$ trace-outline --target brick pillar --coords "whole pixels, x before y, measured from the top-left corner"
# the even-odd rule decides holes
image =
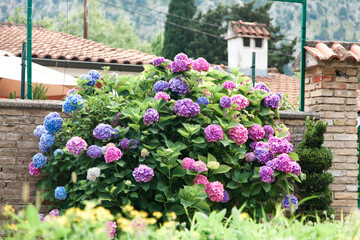
[[[320,61],[314,66],[306,68],[305,107],[306,111],[316,112],[320,115],[320,119],[328,122],[328,126],[324,144],[331,149],[334,155],[333,165],[330,171],[334,177],[334,181],[330,188],[333,190],[333,206],[338,214],[342,209],[344,213],[349,213],[351,209],[357,207],[358,174],[357,151],[358,138],[357,137],[357,100],[356,100],[358,85],[358,79],[357,75],[360,74],[360,67],[359,63],[353,62],[322,62]],[[348,75],[349,79],[342,76],[336,76],[336,70]]]

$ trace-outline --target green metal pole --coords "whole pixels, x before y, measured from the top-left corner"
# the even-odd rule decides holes
[[[28,0],[27,13],[27,95],[27,99],[32,99],[32,0]]]
[[[26,62],[25,64],[26,58],[26,44],[24,41],[22,44],[22,51],[21,60],[22,58],[21,65],[21,92],[20,97],[21,99],[25,99],[25,76]]]
[[[251,75],[253,87],[255,87],[255,67],[256,53],[254,52],[252,52],[252,64],[251,69],[252,67],[252,73]]]

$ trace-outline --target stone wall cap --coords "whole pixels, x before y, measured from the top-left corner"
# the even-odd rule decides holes
[[[306,120],[307,117],[310,117],[311,119],[315,117],[315,119],[320,119],[320,115],[318,113],[314,112],[309,112],[291,111],[279,111],[280,119],[295,119]]]
[[[0,107],[13,108],[23,108],[52,109],[57,109],[61,110],[63,101],[51,100],[31,100],[13,99],[0,99]]]

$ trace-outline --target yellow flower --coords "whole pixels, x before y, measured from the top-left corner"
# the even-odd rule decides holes
[[[153,225],[158,221],[154,218],[153,217],[145,219],[146,223],[152,225]]]
[[[167,221],[169,222],[164,222],[163,225],[165,228],[170,228],[175,227],[175,222],[173,221]]]
[[[158,211],[154,212],[151,214],[158,219],[160,219],[162,217],[162,213]]]
[[[139,213],[140,217],[145,218],[148,216],[148,213],[144,211],[140,211]]]
[[[7,224],[8,229],[11,230],[17,231],[18,229],[16,225],[12,223],[13,224]]]
[[[248,218],[249,217],[248,213],[244,212],[243,211],[240,215],[241,220],[244,220]]]
[[[130,222],[131,224],[130,220],[129,220],[126,218],[121,217],[117,219],[117,223],[119,228],[121,228],[122,231],[127,232],[131,230]]]
[[[124,212],[130,212],[134,210],[134,207],[130,205],[126,205],[122,208]]]
[[[10,212],[14,213],[15,211],[15,209],[10,205],[6,204],[3,208],[3,210],[6,214],[6,212]]]
[[[140,216],[140,212],[136,210],[132,210],[131,212],[130,210],[129,217],[131,218],[135,218]]]
[[[170,220],[175,220],[177,216],[175,212],[171,212],[166,214],[169,221]]]
[[[70,208],[66,210],[65,215],[70,216],[68,215],[77,214],[80,210],[81,212],[81,209],[76,207],[72,208]]]
[[[93,212],[96,217],[99,221],[109,221],[115,218],[113,216],[111,213],[108,209],[106,209],[103,207],[98,207],[94,209]]]
[[[68,217],[62,216],[60,216],[56,218],[56,222],[59,223],[60,226],[65,226],[70,227],[70,224],[67,218]]]

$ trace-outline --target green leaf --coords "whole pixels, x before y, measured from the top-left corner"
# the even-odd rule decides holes
[[[262,183],[262,186],[265,191],[265,192],[269,192],[271,188],[271,185],[268,183]]]
[[[127,125],[137,131],[141,130],[140,129],[140,125],[138,124],[129,124]]]
[[[108,193],[102,193],[97,197],[101,200],[113,201],[111,200],[113,199],[112,196]]]
[[[180,166],[178,166],[172,170],[172,177],[181,177],[185,176],[186,172],[182,167],[183,166],[178,165]]]
[[[239,186],[239,184],[235,183],[237,182],[231,181],[227,184],[227,188],[232,189],[237,189]]]
[[[255,123],[254,122],[246,121],[243,123],[244,128],[245,127],[250,127],[254,126]]]
[[[202,137],[198,137],[194,139],[191,141],[197,144],[200,144],[205,142],[205,139]]]
[[[284,138],[288,137],[289,133],[285,132],[286,131],[283,131],[279,132],[279,138]]]
[[[217,160],[212,154],[208,153],[208,155],[207,162],[211,162],[212,161],[217,162]]]
[[[209,206],[206,202],[202,201],[201,201],[197,203],[192,207],[194,207],[200,211],[201,211],[207,214],[210,214],[211,211]]]
[[[28,221],[30,226],[34,228],[35,227],[37,227],[40,223],[40,221],[39,214],[34,205],[28,205],[26,208],[25,216],[27,221]]]
[[[293,152],[291,152],[287,155],[289,155],[289,157],[295,161],[299,161],[299,157],[297,153]]]
[[[219,168],[214,170],[212,173],[212,174],[216,174],[225,173],[229,171],[230,169],[231,171],[231,167],[226,165],[220,165],[220,166]]]
[[[190,137],[190,133],[189,133],[183,128],[177,130],[183,137],[188,138]]]

